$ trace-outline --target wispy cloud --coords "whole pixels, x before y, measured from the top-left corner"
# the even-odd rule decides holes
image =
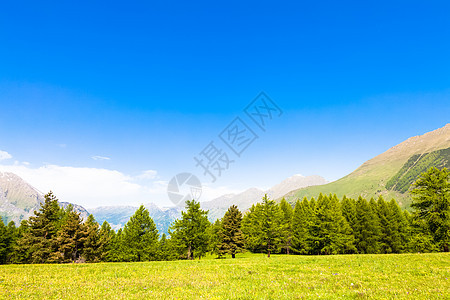
[[[5,151],[0,150],[0,161],[10,159],[12,158],[12,155]]]
[[[26,181],[39,190],[44,193],[52,190],[60,200],[82,205],[87,208],[100,206],[123,205],[138,205],[144,203],[153,202],[159,205],[164,206],[171,205],[166,194],[167,186],[158,182],[149,180],[144,183],[136,180],[136,177],[130,176],[119,171],[99,168],[75,167],[53,165],[49,164],[37,168],[33,168],[22,164],[13,164],[11,165],[0,165],[0,171],[11,172],[21,177]]]
[[[137,179],[144,180],[148,180],[155,179],[157,176],[157,171],[153,170],[145,170],[147,171],[143,171],[140,175],[136,176]]]
[[[109,157],[101,156],[92,156],[91,158],[94,160],[110,160],[110,159]]]

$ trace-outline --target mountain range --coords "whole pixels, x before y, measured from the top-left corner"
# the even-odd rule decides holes
[[[227,194],[210,201],[201,202],[202,208],[209,211],[209,217],[211,221],[222,217],[230,205],[237,205],[242,212],[248,210],[253,204],[259,202],[266,192],[270,198],[275,199],[285,198],[292,203],[304,197],[315,197],[320,193],[335,193],[340,197],[345,196],[355,198],[361,195],[366,198],[382,196],[388,199],[395,198],[403,208],[408,208],[411,200],[408,192],[412,183],[416,180],[418,176],[432,166],[450,168],[450,123],[445,126],[420,136],[412,137],[364,163],[352,173],[336,181],[327,183],[325,179],[317,175],[309,176],[295,175],[286,179],[267,190],[255,188],[250,188],[238,194]],[[12,220],[18,223],[32,215],[34,211],[39,208],[44,199],[43,194],[15,174],[0,172],[0,216],[6,223]],[[108,221],[114,229],[122,228],[138,207],[130,206],[115,206],[97,207],[88,211],[81,206],[72,204],[85,220],[90,212],[98,222]],[[161,208],[152,203],[145,205],[160,232],[167,232],[170,225],[175,219],[181,217],[181,207]],[[70,203],[60,201],[61,207],[67,207]]]

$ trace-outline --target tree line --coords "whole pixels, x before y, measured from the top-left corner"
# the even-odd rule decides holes
[[[320,195],[316,198],[298,200],[293,206],[283,199],[279,204],[265,195],[260,203],[255,204],[243,215],[235,205],[231,206],[222,218],[210,223],[208,219],[208,212],[201,209],[198,201],[188,201],[180,219],[175,220],[169,230],[169,235],[164,234],[160,236],[153,220],[144,206],[140,206],[124,227],[115,232],[106,221],[100,226],[91,214],[84,223],[79,214],[70,206],[63,210],[59,205],[58,200],[51,192],[46,195],[39,211],[16,227],[12,221],[6,227],[0,218],[0,263],[41,263],[142,261],[188,259],[200,258],[211,252],[219,258],[229,255],[234,258],[237,253],[248,251],[270,255],[274,253],[308,255],[424,252],[449,251],[450,237],[450,172],[446,169],[431,168],[413,184],[412,194],[413,198],[411,215],[407,210],[402,211],[395,200],[386,201],[382,198],[366,200],[362,196],[355,200],[344,196],[341,200],[335,195]]]

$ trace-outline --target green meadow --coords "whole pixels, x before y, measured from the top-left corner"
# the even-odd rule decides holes
[[[66,264],[28,265],[0,265],[0,298],[21,299],[197,299],[396,299],[450,299],[450,253],[434,253],[430,254],[363,255],[309,256],[273,255],[269,258],[261,254],[239,254],[236,258],[216,259],[209,257],[199,260],[185,261],[130,263]]]

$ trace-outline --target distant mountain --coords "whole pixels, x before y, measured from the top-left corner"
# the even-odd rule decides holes
[[[336,181],[323,185],[316,186],[293,190],[285,195],[285,198],[292,202],[305,196],[309,197],[316,197],[320,193],[336,193],[340,198],[344,195],[355,198],[361,195],[366,198],[375,197],[381,195],[387,199],[395,198],[402,207],[408,207],[411,201],[408,191],[411,185],[418,177],[422,172],[426,171],[429,167],[434,166],[441,168],[445,167],[450,168],[450,123],[445,126],[420,136],[412,137],[370,160],[361,165],[360,167],[350,174]]]
[[[5,224],[13,220],[17,226],[23,219],[27,219],[34,214],[34,210],[39,210],[41,204],[44,200],[44,196],[42,193],[26,182],[21,177],[9,172],[0,172],[0,216],[3,220]],[[72,204],[75,211],[80,212],[82,218],[86,220],[88,216],[88,212],[81,206]],[[60,206],[66,207],[71,203],[65,202],[60,202]]]
[[[266,193],[271,199],[276,199],[284,195],[294,189],[310,186],[325,184],[327,181],[322,177],[315,175],[309,176],[295,175],[288,178],[266,191],[255,188],[251,188],[239,194],[228,194],[210,201],[201,202],[202,209],[209,210],[209,217],[211,221],[222,217],[231,205],[235,205],[242,211],[246,211],[254,204],[260,201]]]
[[[210,201],[201,202],[202,209],[209,211],[208,217],[210,221],[214,221],[218,218],[222,218],[228,208],[232,205],[237,205],[241,211],[246,211],[255,203],[259,202],[266,192],[274,198],[284,194],[294,188],[326,183],[325,179],[319,176],[310,176],[306,177],[301,175],[294,175],[266,191],[255,188],[251,188],[239,194],[227,194]],[[90,209],[96,220],[100,223],[107,221],[113,228],[117,230],[125,225],[138,208],[133,206],[107,206]],[[179,207],[174,207],[162,209],[151,203],[144,206],[148,209],[150,215],[154,221],[160,233],[167,233],[169,227],[176,219],[181,217],[181,211],[185,208]]]
[[[102,224],[105,220],[110,224],[113,229],[117,230],[125,225],[138,208],[133,206],[104,206],[91,209],[90,210],[98,223]],[[167,234],[170,226],[173,221],[181,216],[181,208],[175,207],[164,209],[160,208],[154,204],[150,203],[145,205],[160,234],[165,233]]]

